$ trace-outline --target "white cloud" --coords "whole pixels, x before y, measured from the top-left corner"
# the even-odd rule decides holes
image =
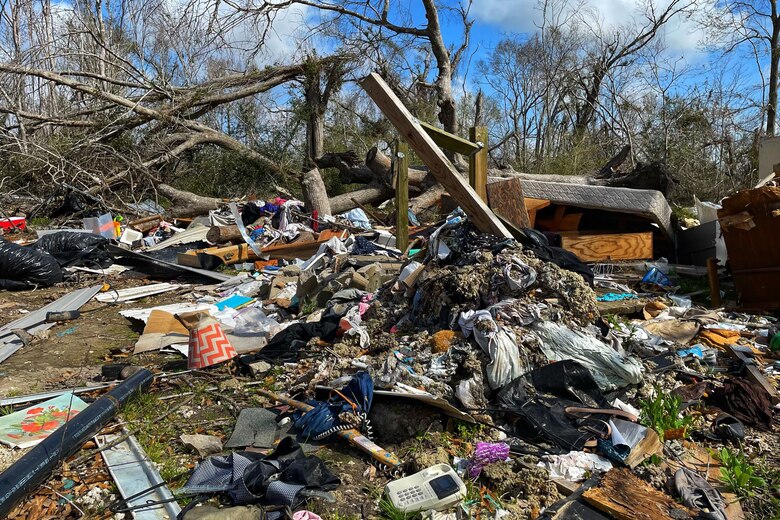
[[[565,1],[553,2],[563,6],[561,19],[567,16],[575,16],[589,24],[596,22],[606,30],[630,24],[643,24],[647,22],[642,6],[646,3],[641,0],[582,0],[581,2]],[[543,14],[534,0],[480,0],[474,4],[472,12],[479,22],[490,24],[511,33],[532,33],[537,31],[543,20]],[[670,52],[680,52],[687,53],[696,52],[704,34],[694,21],[683,15],[679,15],[665,26],[662,33]],[[671,0],[654,1],[656,12],[662,11]],[[706,0],[711,4],[717,0]]]

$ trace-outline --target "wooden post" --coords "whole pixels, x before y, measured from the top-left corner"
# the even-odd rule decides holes
[[[708,278],[712,305],[712,308],[717,308],[721,307],[720,288],[718,274],[718,260],[715,258],[708,258],[706,262],[708,274]]]
[[[372,73],[361,80],[360,84],[382,112],[398,130],[401,138],[405,140],[418,156],[429,168],[431,174],[458,202],[460,206],[479,230],[485,233],[490,233],[500,237],[512,238],[511,234],[490,209],[485,202],[461,176],[441,150],[378,74]]]
[[[409,241],[408,220],[409,200],[408,177],[408,144],[403,140],[399,140],[397,147],[395,160],[396,168],[395,198],[396,214],[396,246],[403,254],[407,250]]]
[[[487,192],[486,188],[487,182],[488,158],[488,132],[486,127],[481,126],[471,127],[469,131],[469,138],[471,142],[483,144],[481,149],[470,156],[469,165],[469,181],[471,186],[477,193],[483,201],[487,201]]]

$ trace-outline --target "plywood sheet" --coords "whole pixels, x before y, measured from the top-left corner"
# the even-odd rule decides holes
[[[492,210],[518,228],[530,228],[531,224],[525,204],[521,182],[517,177],[500,182],[487,184],[487,196],[488,204]]]
[[[561,233],[563,248],[575,254],[581,260],[587,262],[598,262],[603,261],[653,259],[653,239],[652,232],[643,232],[641,233],[600,234]]]

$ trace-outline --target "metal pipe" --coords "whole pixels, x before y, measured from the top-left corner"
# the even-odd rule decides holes
[[[17,503],[33,490],[37,489],[60,463],[78,451],[84,443],[98,433],[116,414],[119,410],[133,395],[142,391],[150,386],[154,378],[152,372],[144,369],[135,374],[98,399],[69,421],[56,430],[0,475],[0,518],[5,518]]]

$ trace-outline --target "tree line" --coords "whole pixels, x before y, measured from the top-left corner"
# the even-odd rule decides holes
[[[416,117],[463,136],[475,124],[488,127],[490,166],[537,174],[586,174],[597,169],[626,146],[630,146],[629,164],[663,161],[676,179],[672,200],[687,205],[694,194],[703,199],[717,199],[755,182],[759,139],[776,131],[780,53],[780,19],[775,1],[639,0],[631,22],[610,26],[583,0],[539,0],[537,29],[527,34],[506,34],[488,48],[474,38],[473,0],[339,0],[173,0],[167,3],[132,0],[74,0],[67,4],[43,0],[5,0],[0,7],[0,194],[49,195],[58,190],[73,190],[119,204],[155,196],[157,185],[168,183],[209,196],[299,194],[301,173],[319,165],[329,194],[348,192],[365,153],[374,147],[387,152],[397,136],[355,82],[371,70],[381,74]],[[683,20],[702,35],[696,58],[683,59],[667,46],[669,34]],[[453,154],[452,161],[462,168],[463,159]]]

